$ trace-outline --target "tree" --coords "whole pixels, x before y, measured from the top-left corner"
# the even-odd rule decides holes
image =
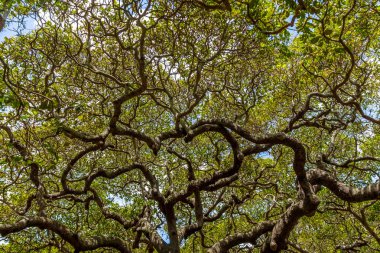
[[[378,219],[380,187],[379,53],[379,4],[375,1],[353,0],[310,1],[275,1],[255,0],[247,1],[205,0],[75,1],[51,1],[36,13],[36,29],[28,34],[6,39],[1,45],[1,118],[0,233],[5,241],[0,247],[7,252],[253,252],[337,252],[372,252],[380,249],[379,223]]]
[[[45,4],[47,4],[50,2],[43,0],[2,0],[0,3],[0,33],[5,28],[7,23],[12,22],[16,23],[20,27],[12,29],[16,30],[24,30],[21,28],[25,28],[25,18],[37,12],[43,8]]]

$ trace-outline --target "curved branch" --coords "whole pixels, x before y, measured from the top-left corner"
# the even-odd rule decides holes
[[[360,202],[379,199],[380,195],[380,182],[374,183],[362,188],[351,187],[339,181],[327,172],[323,170],[319,169],[314,169],[307,172],[310,183],[315,184],[319,184],[324,186],[334,193],[336,196],[343,200],[350,202]]]
[[[299,219],[305,216],[312,216],[315,212],[319,204],[319,201],[315,195],[311,200],[301,200],[293,204],[289,207],[285,213],[276,224],[273,229],[271,235],[263,246],[261,253],[268,253],[279,252],[282,250],[287,248],[287,241],[290,234],[293,229],[297,224]]]
[[[60,236],[64,240],[71,244],[75,248],[76,252],[89,250],[93,250],[104,247],[110,247],[119,250],[120,252],[127,253],[131,252],[128,246],[124,242],[124,241],[117,237],[96,236],[88,237],[82,237],[70,230],[65,226],[60,223],[49,218],[41,217],[29,217],[21,220],[12,224],[0,225],[0,235],[5,236],[14,233],[16,233],[31,227],[36,227],[40,229],[46,229],[52,231]]]
[[[220,120],[216,119],[214,120],[200,121],[193,126],[194,132],[198,132],[207,131],[202,129],[206,127],[210,128],[212,124],[213,125],[220,125],[229,129],[247,140],[256,144],[283,145],[284,145],[293,149],[294,153],[293,168],[298,179],[299,183],[305,194],[308,198],[312,198],[313,192],[309,183],[306,177],[306,172],[304,168],[306,161],[306,152],[304,146],[297,140],[292,138],[281,132],[273,135],[263,136],[265,137],[256,138],[253,136],[246,130],[234,123],[224,120]]]
[[[260,223],[256,226],[250,231],[245,233],[238,233],[234,235],[231,235],[213,245],[208,251],[208,253],[224,253],[226,252],[233,247],[243,243],[249,243],[256,244],[256,240],[262,235],[272,230],[275,225],[275,221],[267,221]]]

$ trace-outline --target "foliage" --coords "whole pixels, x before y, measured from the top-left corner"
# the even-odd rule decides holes
[[[5,241],[0,247],[4,252],[253,252],[281,252],[372,252],[380,250],[379,211],[380,117],[379,66],[380,30],[379,5],[376,1],[354,0],[317,1],[213,0],[74,1],[10,1],[2,3],[13,10],[13,17],[35,13],[36,28],[30,33],[6,39],[1,43],[0,142],[0,233]]]

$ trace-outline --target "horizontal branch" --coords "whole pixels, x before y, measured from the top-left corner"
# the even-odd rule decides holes
[[[314,169],[309,171],[308,171],[307,175],[310,183],[323,185],[336,195],[338,197],[343,200],[350,202],[359,202],[379,199],[380,195],[380,182],[374,183],[362,188],[360,188],[349,186],[335,179],[332,175],[325,171],[320,169]]]
[[[261,223],[260,223],[254,227],[251,231],[243,233],[239,233],[232,235],[228,236],[222,240],[213,245],[208,251],[208,253],[222,253],[226,252],[233,247],[243,243],[249,243],[256,244],[256,240],[262,235],[272,230],[275,225],[275,221],[266,221]]]
[[[36,227],[40,229],[46,229],[51,231],[57,234],[64,240],[71,244],[75,248],[76,252],[93,250],[104,247],[110,247],[119,250],[120,252],[127,253],[131,252],[128,246],[120,238],[114,237],[98,236],[84,237],[80,236],[69,229],[65,226],[60,223],[49,218],[41,217],[29,217],[21,220],[12,224],[6,224],[0,225],[0,235],[5,236],[14,233],[16,233],[31,227]]]

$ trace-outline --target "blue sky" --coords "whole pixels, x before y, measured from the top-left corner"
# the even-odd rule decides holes
[[[14,21],[7,22],[7,24],[4,28],[0,33],[0,43],[2,40],[3,42],[5,37],[10,37],[17,36],[17,30],[22,33],[24,34],[34,29],[35,27],[35,22],[33,18],[28,17],[24,19],[24,20],[20,27],[18,27],[18,23]]]

